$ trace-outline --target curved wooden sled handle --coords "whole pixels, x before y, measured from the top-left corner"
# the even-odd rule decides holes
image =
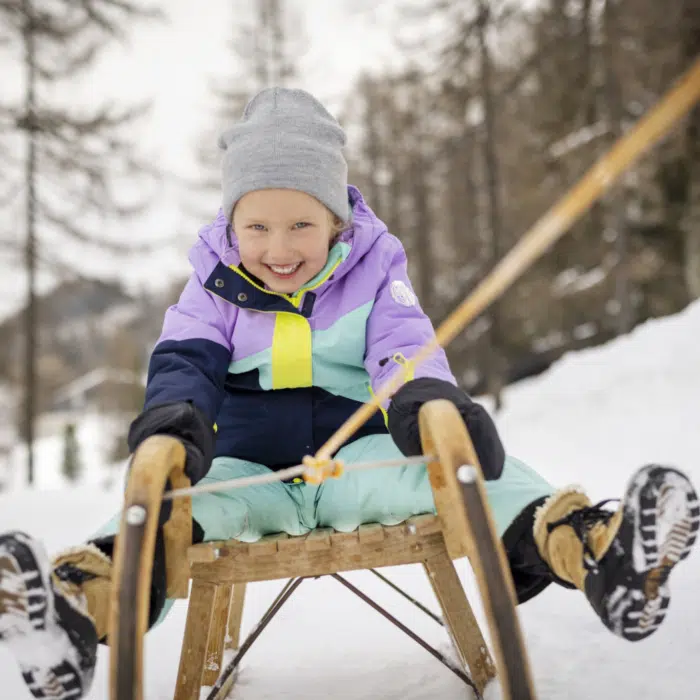
[[[165,436],[153,436],[144,441],[133,456],[125,496],[119,534],[115,543],[109,633],[110,657],[110,700],[143,700],[143,640],[148,628],[153,561],[162,496],[168,479],[173,489],[189,487],[190,483],[184,472],[186,454],[183,446],[177,439]],[[167,598],[186,598],[188,594],[189,572],[186,549],[191,545],[192,529],[191,498],[183,498],[172,501],[172,513],[164,528],[167,590]]]
[[[491,511],[487,501],[480,464],[464,422],[454,404],[445,400],[435,400],[425,404],[420,411],[420,430],[423,452],[436,457],[427,467],[448,553],[453,558],[468,556],[476,576],[492,639],[504,698],[508,700],[535,700],[536,697],[525,645],[516,610],[516,594],[503,546],[497,533]]]

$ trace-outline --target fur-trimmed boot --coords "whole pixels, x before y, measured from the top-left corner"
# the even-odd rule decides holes
[[[670,601],[668,578],[673,567],[688,556],[695,541],[700,521],[700,509],[696,492],[686,476],[673,468],[651,465],[639,470],[629,481],[624,497],[615,511],[602,508],[608,501],[593,505],[586,495],[576,488],[563,489],[552,495],[536,512],[534,524],[534,537],[539,553],[555,576],[583,591],[605,625],[615,634],[631,641],[643,640],[659,628],[667,612]]]
[[[26,684],[35,698],[58,700],[77,700],[88,693],[94,673],[98,641],[106,635],[109,611],[111,560],[93,544],[82,545],[62,553],[51,563],[42,544],[24,533],[10,532],[0,536],[0,643],[10,649],[16,657]]]

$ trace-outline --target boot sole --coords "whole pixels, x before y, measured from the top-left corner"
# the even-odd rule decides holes
[[[50,579],[48,558],[41,544],[24,533],[13,532],[0,536],[0,643],[8,647],[16,655],[24,681],[34,697],[43,700],[75,700],[82,696],[82,681],[76,666],[67,656],[66,651],[71,643],[66,633],[55,621],[55,601]]]
[[[700,507],[697,494],[688,478],[681,471],[653,464],[640,470],[630,482],[625,499],[625,517],[633,520],[632,560],[635,572],[634,580],[639,582],[638,587],[628,588],[623,600],[614,601],[618,612],[624,605],[626,609],[619,620],[621,636],[630,641],[637,641],[652,635],[663,622],[670,604],[669,575],[676,564],[688,557],[696,540],[700,522]]]

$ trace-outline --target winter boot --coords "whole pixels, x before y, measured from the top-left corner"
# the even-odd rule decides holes
[[[25,682],[35,698],[58,700],[76,700],[86,695],[91,684],[95,666],[98,640],[107,632],[111,562],[109,558],[93,545],[83,545],[60,555],[54,563],[53,571],[43,545],[20,531],[0,535],[0,644],[7,646],[16,656]]]
[[[555,576],[583,591],[605,625],[615,634],[631,641],[641,640],[652,634],[662,623],[670,603],[668,579],[672,567],[688,556],[696,538],[700,520],[700,508],[695,490],[685,475],[674,469],[651,464],[639,470],[630,480],[625,495],[616,511],[604,509],[605,501],[595,505],[579,490],[570,488],[556,492],[537,510],[534,523],[534,538],[540,554]]]

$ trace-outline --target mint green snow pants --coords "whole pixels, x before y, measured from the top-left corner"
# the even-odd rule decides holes
[[[193,517],[204,530],[204,541],[235,539],[252,543],[267,534],[283,532],[293,535],[302,535],[317,527],[328,527],[340,531],[352,531],[365,523],[397,524],[415,515],[436,512],[426,468],[423,464],[347,472],[339,479],[330,479],[319,485],[282,483],[277,482],[228,491],[195,495],[192,499]],[[532,469],[509,455],[499,480],[484,482],[500,537],[525,506],[553,493],[554,489]],[[347,464],[359,462],[401,458],[401,454],[388,434],[378,434],[364,437],[342,448],[337,456]],[[204,484],[242,477],[270,473],[269,467],[235,458],[215,458],[208,475],[199,483]],[[97,533],[97,537],[117,534],[120,516],[115,516]],[[160,617],[160,622],[171,606],[168,601]]]
[[[426,467],[421,465],[345,472],[341,479],[329,479],[317,486],[306,484],[273,483],[233,491],[204,494],[193,498],[193,515],[205,532],[205,540],[236,539],[252,543],[267,534],[283,532],[293,535],[302,535],[317,527],[326,527],[345,532],[353,531],[365,523],[397,524],[415,515],[436,512]],[[493,510],[498,531],[501,536],[514,518],[530,503],[553,492],[552,487],[524,463],[509,457],[500,480],[485,482],[490,505]],[[389,435],[370,435],[354,442],[339,450],[338,458],[349,464],[360,462],[401,458],[400,453]],[[210,483],[240,477],[269,473],[268,467],[232,458],[217,458],[202,483]]]

